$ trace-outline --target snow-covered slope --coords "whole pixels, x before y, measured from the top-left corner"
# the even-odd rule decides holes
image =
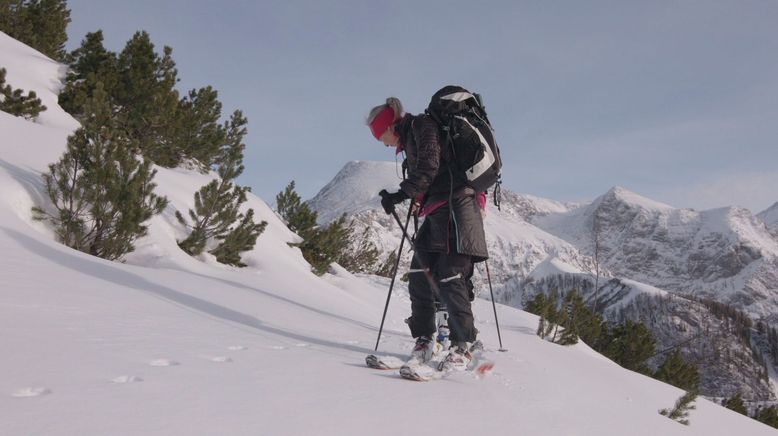
[[[595,256],[595,234],[600,240],[599,258],[602,265],[617,276],[632,279],[676,293],[700,295],[733,305],[750,313],[755,317],[778,319],[778,240],[772,237],[758,218],[745,209],[733,207],[698,212],[690,209],[677,209],[639,196],[622,188],[612,189],[589,205],[570,211],[532,219],[533,224],[569,242],[586,255]]]
[[[775,236],[778,240],[778,202],[777,202],[766,210],[756,215],[763,220],[773,236]]]
[[[402,381],[393,373],[364,369],[363,357],[372,350],[388,284],[384,279],[352,276],[338,269],[321,279],[312,274],[297,250],[286,244],[296,240],[259,198],[250,196],[249,205],[270,224],[247,259],[250,267],[237,269],[183,255],[174,244],[180,232],[172,216],[173,208],[186,208],[193,192],[209,177],[183,170],[161,170],[157,177],[160,192],[171,199],[171,207],[153,220],[150,232],[124,264],[94,258],[57,244],[42,223],[31,222],[30,206],[42,203],[40,173],[64,151],[65,139],[76,123],[53,106],[59,68],[51,68],[42,83],[10,83],[38,91],[52,111],[36,124],[0,113],[0,272],[0,339],[4,357],[0,362],[0,434],[74,434],[149,435],[189,434],[356,435],[434,434],[447,426],[465,434],[534,434],[598,436],[604,434],[661,435],[774,434],[775,430],[704,400],[699,400],[688,428],[659,415],[658,409],[671,407],[682,391],[623,369],[581,345],[567,348],[539,340],[534,334],[536,317],[499,305],[503,341],[509,353],[489,353],[496,363],[495,372],[481,380],[465,373],[443,381],[424,384]],[[391,303],[381,351],[398,356],[408,353],[412,344],[403,322],[409,306],[406,290],[398,288]],[[53,62],[0,34],[0,59],[14,58],[8,77],[35,77]],[[489,302],[475,302],[478,327],[489,349],[495,349],[497,341]]]

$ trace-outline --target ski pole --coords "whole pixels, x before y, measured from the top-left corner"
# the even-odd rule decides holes
[[[377,351],[384,324],[390,301],[392,292],[400,262],[403,247],[405,240],[404,236],[401,240],[395,265],[394,266],[392,277],[380,326],[374,351]],[[406,220],[405,227],[403,227],[397,215],[396,211],[392,210],[392,213],[396,219],[402,230],[404,235],[407,236],[407,227],[409,223],[413,208],[409,206],[408,216]]]
[[[499,351],[504,352],[509,351],[503,348],[498,318],[497,316],[496,305],[491,281],[490,272],[488,265],[488,261],[484,262],[486,270],[490,293],[494,314],[497,331],[499,344],[500,346]]]

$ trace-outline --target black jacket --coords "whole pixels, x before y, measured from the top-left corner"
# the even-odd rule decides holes
[[[423,194],[425,204],[433,203],[441,200],[448,200],[447,204],[426,217],[417,235],[416,248],[423,251],[446,253],[457,253],[473,256],[475,262],[486,260],[488,256],[482,218],[475,191],[452,177],[445,159],[446,145],[442,143],[440,129],[436,122],[426,115],[407,115],[394,127],[406,154],[407,177],[399,186],[411,199]]]

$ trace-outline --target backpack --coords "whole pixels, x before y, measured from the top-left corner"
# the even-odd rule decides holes
[[[425,113],[437,122],[442,129],[444,140],[447,145],[444,149],[443,156],[454,178],[466,184],[478,192],[485,192],[495,184],[495,204],[499,207],[499,195],[502,163],[499,148],[494,138],[493,131],[479,94],[473,93],[459,86],[446,86],[434,94]]]

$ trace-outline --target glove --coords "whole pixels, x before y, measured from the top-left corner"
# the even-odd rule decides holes
[[[404,191],[400,190],[394,193],[390,193],[385,190],[379,191],[379,195],[381,198],[381,204],[384,210],[388,214],[394,213],[394,205],[402,202],[408,198]]]

